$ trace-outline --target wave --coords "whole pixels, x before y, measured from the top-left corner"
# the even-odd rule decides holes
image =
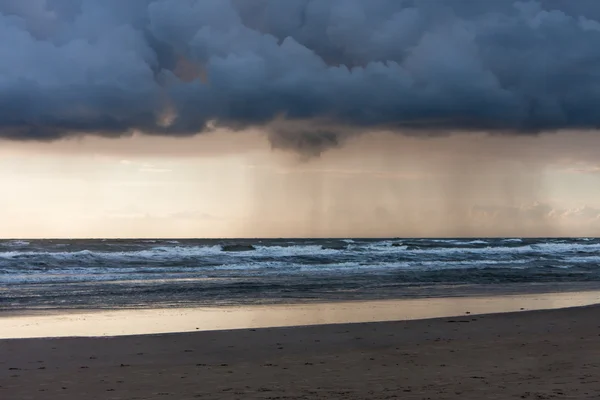
[[[253,246],[254,250],[243,252],[225,252],[222,246],[234,242],[222,241],[175,241],[155,240],[121,241],[0,241],[0,283],[75,281],[155,279],[162,276],[166,280],[187,277],[195,279],[224,277],[228,279],[254,277],[268,278],[291,276],[344,276],[369,274],[373,276],[438,271],[441,275],[445,271],[510,270],[516,273],[526,274],[546,268],[565,271],[563,275],[576,271],[600,272],[600,239],[528,239],[510,238],[505,239],[401,239],[367,240],[355,239],[320,241],[316,240],[261,240],[236,242]]]
[[[454,240],[400,241],[386,240],[374,242],[361,241],[352,241],[340,246],[333,244],[252,244],[253,251],[237,252],[224,252],[221,244],[203,245],[184,245],[177,243],[156,246],[153,242],[134,249],[124,250],[106,245],[100,248],[67,250],[60,244],[54,244],[49,248],[34,248],[29,242],[20,244],[27,249],[13,248],[16,244],[4,250],[0,249],[0,261],[47,262],[67,262],[72,261],[87,262],[143,262],[152,263],[168,261],[188,261],[192,259],[201,260],[205,259],[212,260],[262,259],[267,261],[282,258],[305,257],[315,257],[323,260],[328,258],[361,256],[366,258],[383,256],[412,257],[442,257],[458,255],[462,258],[490,256],[558,256],[595,254],[600,251],[600,244],[597,240],[591,241],[579,241],[571,243],[567,241],[545,242],[524,241],[520,239],[504,239],[502,240]],[[510,245],[506,247],[507,240],[519,246]]]
[[[472,265],[456,263],[423,266],[419,267],[405,263],[369,265],[349,262],[326,266],[288,265],[283,269],[278,265],[253,265],[221,266],[210,268],[186,268],[146,270],[121,270],[117,272],[67,270],[45,274],[20,274],[0,275],[0,283],[8,289],[15,286],[26,284],[42,285],[47,284],[80,284],[111,283],[121,285],[125,289],[133,284],[145,284],[152,283],[162,285],[185,281],[195,282],[199,285],[224,283],[234,285],[250,281],[273,282],[284,285],[299,281],[307,283],[311,282],[325,285],[329,282],[372,284],[381,284],[385,282],[409,282],[482,283],[537,282],[562,281],[598,281],[600,277],[599,269],[587,270],[574,267],[536,267],[521,265],[488,264]]]
[[[259,302],[270,298],[280,302],[292,299],[357,299],[366,294],[374,298],[420,295],[430,295],[433,289],[453,296],[457,287],[479,286],[483,292],[516,283],[536,286],[578,282],[592,285],[600,285],[600,239],[538,239],[516,238],[480,239],[395,239],[374,240],[360,239],[314,240],[163,240],[159,239],[121,240],[0,240],[0,308],[45,307],[113,307],[126,304],[137,307],[146,305],[217,304],[234,301]],[[242,252],[223,252],[223,245],[253,246],[254,250]]]
[[[168,247],[160,246],[143,250],[127,251],[110,251],[106,250],[102,251],[83,250],[71,251],[8,251],[0,252],[0,259],[31,259],[36,257],[62,260],[94,258],[119,260],[136,259],[142,259],[146,260],[193,257],[218,254],[222,251],[220,246],[200,247]]]
[[[364,261],[343,261],[324,264],[312,264],[278,261],[253,261],[233,263],[209,264],[140,265],[136,266],[71,266],[63,265],[38,268],[20,268],[0,267],[0,283],[7,284],[45,282],[113,281],[118,280],[126,281],[160,279],[167,281],[177,278],[201,279],[264,278],[278,278],[298,276],[309,278],[321,276],[342,278],[357,275],[363,275],[375,278],[382,275],[411,273],[415,274],[437,272],[442,275],[448,271],[468,271],[472,273],[479,271],[505,271],[510,270],[512,274],[520,274],[526,276],[540,271],[557,270],[600,273],[600,269],[597,263],[567,265],[563,264],[551,265],[535,264],[528,260],[448,260],[372,262]]]
[[[32,243],[31,242],[23,240],[11,240],[0,243],[0,246],[5,247],[11,248],[12,247],[24,247],[28,246]]]

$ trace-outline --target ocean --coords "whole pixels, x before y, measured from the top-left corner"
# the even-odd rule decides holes
[[[0,310],[95,309],[180,307],[408,298],[487,295],[600,289],[600,238],[548,239],[501,238],[497,239],[372,239],[319,240],[313,239],[215,240],[0,240]]]

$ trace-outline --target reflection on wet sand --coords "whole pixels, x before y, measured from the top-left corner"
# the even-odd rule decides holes
[[[422,319],[470,314],[481,314],[541,309],[550,309],[589,305],[600,302],[600,292],[557,293],[485,297],[442,298],[309,304],[230,307],[153,309],[149,310],[128,310],[46,313],[0,313],[0,338],[66,337],[71,336],[111,336],[186,332],[200,330],[222,330],[252,328],[369,322]]]

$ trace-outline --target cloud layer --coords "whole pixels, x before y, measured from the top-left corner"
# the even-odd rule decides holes
[[[373,129],[431,132],[453,130],[477,130],[519,133],[566,129],[593,129],[600,126],[600,3],[596,0],[561,1],[386,0],[3,0],[0,4],[0,137],[23,140],[47,140],[86,133],[119,136],[136,130],[150,134],[190,135],[220,127],[239,129],[267,126],[273,146],[314,154],[340,144],[346,136]]]

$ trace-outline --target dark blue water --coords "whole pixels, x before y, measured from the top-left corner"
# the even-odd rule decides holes
[[[593,289],[600,288],[600,239],[580,238],[576,239],[404,239],[374,240],[357,239],[335,240],[0,240],[0,309],[155,307],[343,300],[506,293],[542,291]]]

